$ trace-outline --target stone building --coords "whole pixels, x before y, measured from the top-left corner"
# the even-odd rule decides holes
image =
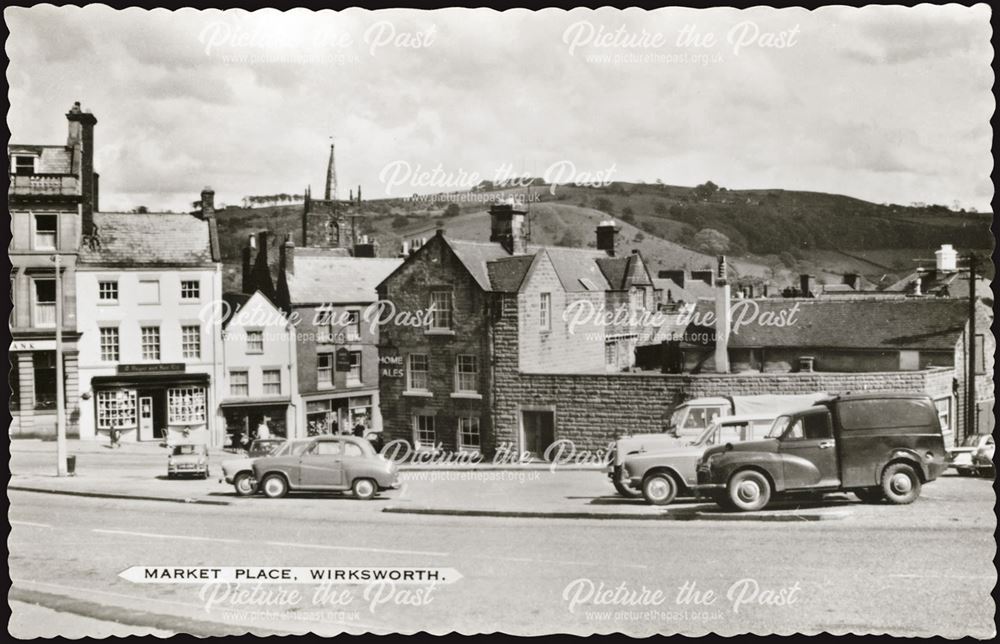
[[[448,239],[441,230],[415,251],[379,287],[380,299],[390,302],[398,318],[382,328],[380,355],[384,367],[380,385],[383,418],[388,439],[404,439],[420,449],[473,450],[491,454],[499,447],[493,417],[497,388],[495,370],[499,351],[513,351],[517,361],[532,371],[602,374],[631,367],[634,354],[632,350],[645,330],[633,320],[658,306],[658,292],[640,254],[616,257],[616,226],[606,221],[598,228],[598,250],[534,246],[529,243],[523,227],[524,211],[507,202],[491,207],[491,243]],[[499,347],[495,329],[504,302],[512,303],[518,322],[516,344]],[[543,415],[529,417],[539,446],[551,432]],[[621,307],[627,314],[621,319],[601,315]]]
[[[98,208],[98,176],[94,169],[94,127],[98,119],[76,102],[67,114],[68,134],[65,145],[29,145],[12,143],[8,146],[10,183],[8,193],[12,237],[8,252],[12,267],[10,278],[12,305],[10,320],[11,343],[10,348],[11,422],[9,433],[13,436],[53,436],[56,432],[56,325],[62,330],[65,416],[68,435],[78,435],[80,418],[79,351],[80,332],[77,317],[76,290],[76,265],[81,239],[89,240],[94,228],[93,212]],[[54,258],[57,254],[60,261],[62,320],[56,320],[57,285]]]

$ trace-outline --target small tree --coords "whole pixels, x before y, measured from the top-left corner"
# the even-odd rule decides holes
[[[697,198],[703,200],[708,199],[718,191],[718,186],[711,181],[707,181],[706,183],[698,185],[694,189],[694,193]]]
[[[450,218],[455,217],[461,214],[460,208],[457,204],[453,203],[449,203],[445,209],[442,216],[446,218]]]
[[[595,209],[606,213],[610,215],[614,215],[614,210],[612,202],[608,198],[604,197],[601,197],[596,200],[595,205]]]
[[[693,241],[696,250],[711,255],[719,255],[727,253],[730,248],[730,240],[726,235],[714,229],[707,228],[699,231],[695,236]]]

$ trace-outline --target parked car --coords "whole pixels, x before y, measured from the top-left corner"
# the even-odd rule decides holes
[[[947,448],[949,459],[948,466],[953,468],[961,475],[965,476],[987,474],[994,470],[993,459],[995,448],[994,437],[990,434],[971,434],[964,439],[961,446]]]
[[[623,472],[622,463],[627,456],[647,451],[657,451],[679,447],[701,436],[716,419],[732,415],[751,416],[772,421],[780,415],[811,404],[826,397],[825,393],[735,396],[692,398],[674,407],[663,432],[646,434],[624,435],[617,440],[609,456],[607,473],[618,493],[629,498],[641,497],[641,491],[632,487]]]
[[[676,496],[694,496],[697,483],[697,464],[703,452],[711,446],[734,442],[740,442],[762,438],[767,434],[775,419],[747,416],[725,416],[715,419],[697,439],[682,446],[665,449],[642,450],[625,458],[623,462],[623,475],[632,489],[639,491],[649,504],[664,505],[671,503]]]
[[[396,464],[377,454],[371,444],[366,439],[350,436],[320,436],[310,440],[299,453],[265,457],[254,460],[252,466],[255,480],[259,482],[258,488],[268,498],[281,498],[291,491],[351,491],[358,499],[371,499],[380,491],[398,487],[398,468]]]
[[[266,456],[283,454],[298,447],[302,448],[311,441],[304,439],[288,441],[282,438],[276,439],[258,439],[251,444],[246,455],[226,460],[221,463],[223,478],[225,482],[233,485],[238,496],[250,496],[256,492],[256,482],[253,475],[252,464],[255,458]]]
[[[182,443],[173,445],[168,456],[168,478],[175,478],[182,475],[198,476],[203,479],[209,477],[209,457],[206,444],[196,443]]]
[[[861,394],[831,397],[820,404],[778,418],[766,440],[727,444],[707,449],[698,464],[698,491],[707,494],[723,507],[743,511],[759,510],[767,506],[774,494],[794,492],[822,493],[836,491],[851,491],[864,502],[911,503],[918,498],[923,484],[934,481],[946,468],[946,454],[936,407],[930,398],[921,394]]]

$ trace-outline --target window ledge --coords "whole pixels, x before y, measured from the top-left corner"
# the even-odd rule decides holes
[[[483,396],[479,393],[469,392],[455,392],[450,394],[451,399],[463,399],[478,400],[482,400]]]
[[[456,334],[455,330],[451,329],[426,329],[424,333],[425,335],[450,336],[455,336]]]
[[[433,397],[433,393],[428,391],[410,390],[404,390],[402,394],[403,396],[412,397],[424,397],[429,398]]]

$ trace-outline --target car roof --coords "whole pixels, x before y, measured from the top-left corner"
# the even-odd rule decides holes
[[[740,415],[720,416],[713,421],[721,424],[732,423],[737,423],[759,421],[765,421],[769,422],[773,421],[775,417],[767,416],[750,415],[744,414],[746,415]],[[782,416],[786,414],[778,414]]]

